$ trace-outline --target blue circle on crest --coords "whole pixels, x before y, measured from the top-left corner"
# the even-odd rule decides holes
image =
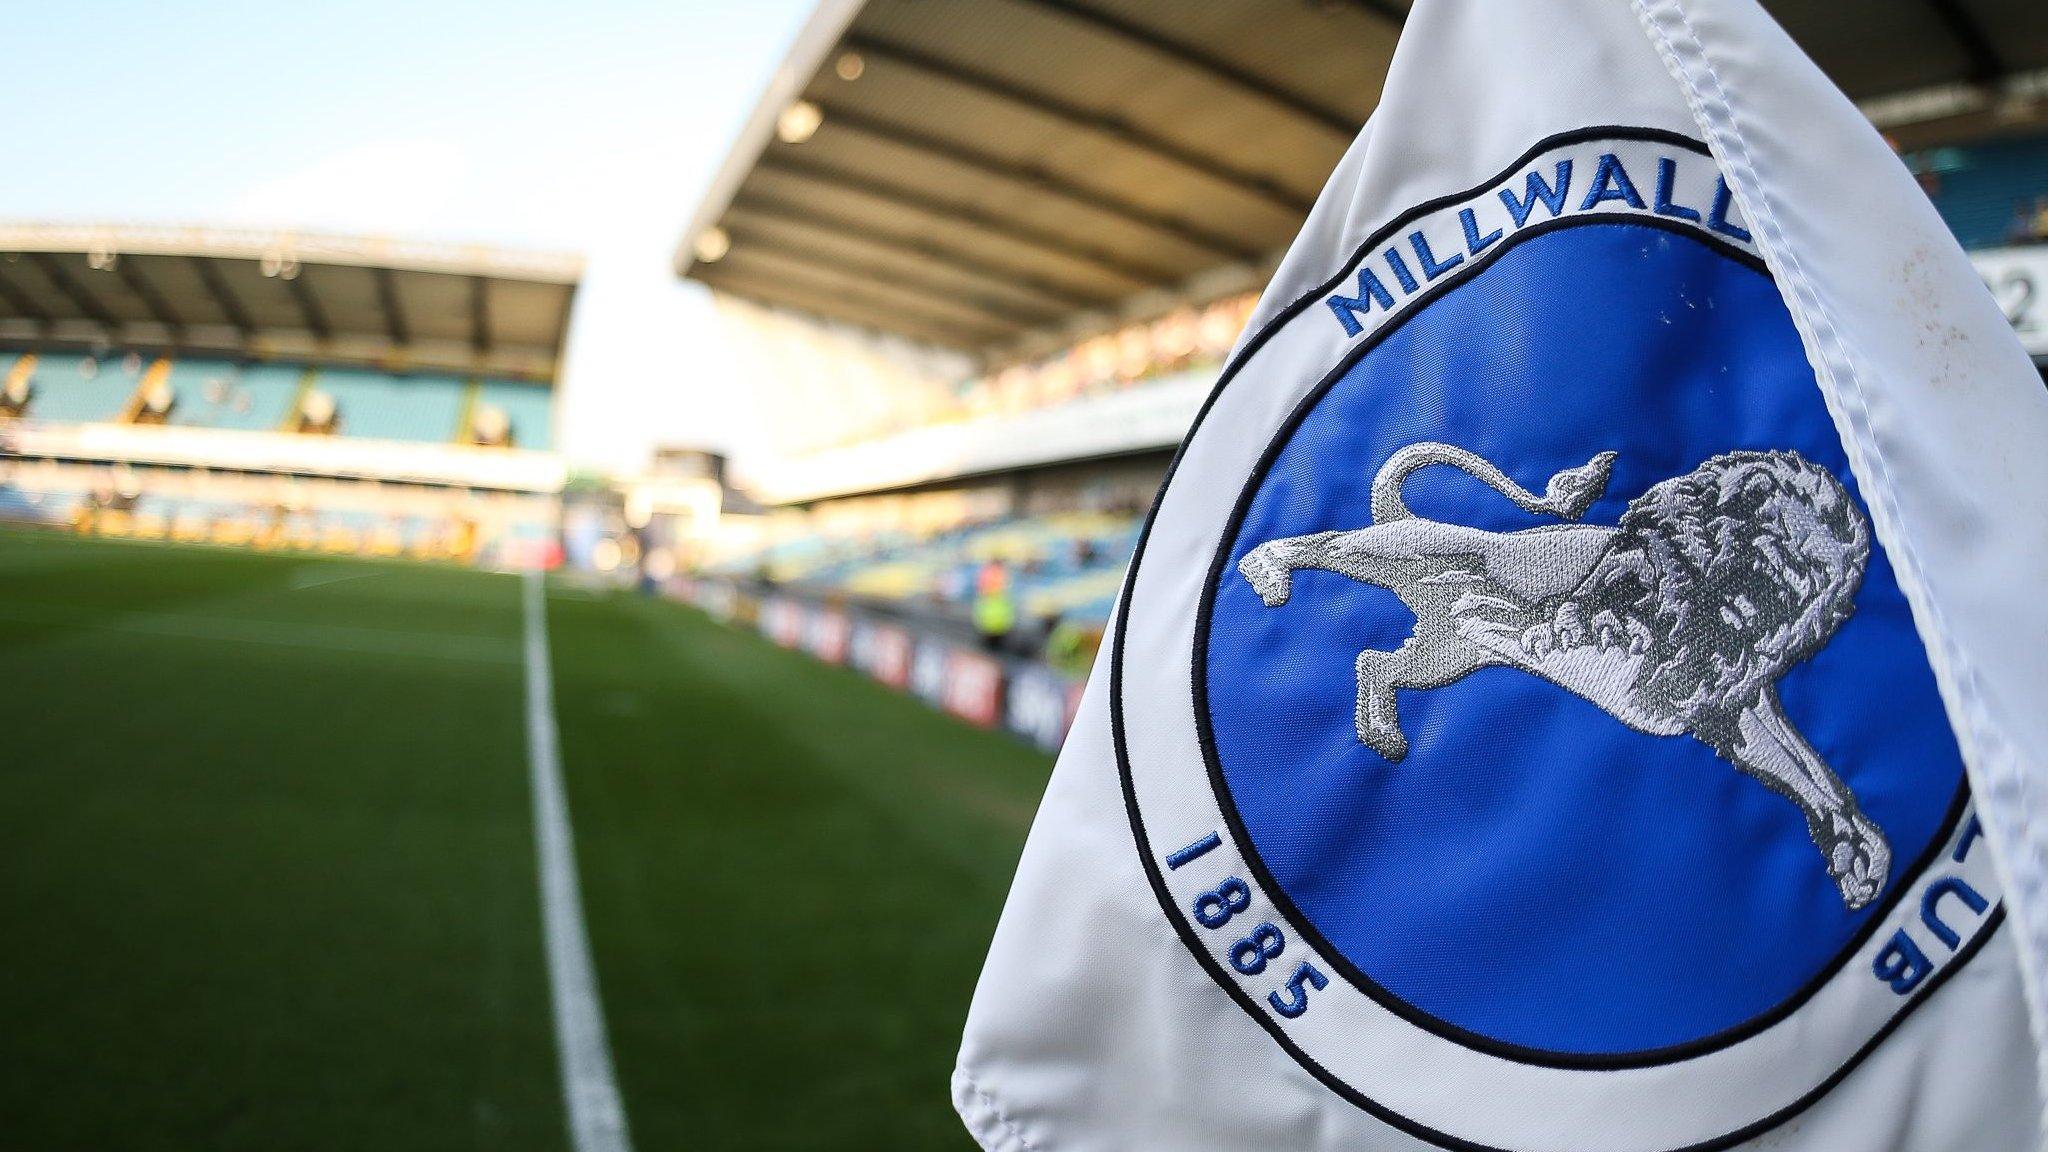
[[[1777,680],[1785,714],[1884,832],[1893,856],[1884,893],[1861,909],[1848,908],[1797,808],[1691,736],[1635,732],[1588,700],[1515,667],[1487,666],[1443,687],[1397,693],[1407,756],[1393,763],[1361,743],[1354,729],[1355,663],[1362,649],[1396,650],[1416,623],[1395,593],[1322,570],[1295,571],[1287,603],[1268,608],[1236,567],[1261,542],[1371,524],[1369,488],[1381,464],[1405,445],[1438,441],[1476,452],[1528,488],[1604,452],[1616,453],[1610,482],[1581,522],[1614,526],[1630,499],[1725,452],[1794,452],[1827,469],[1861,500],[1793,324],[1768,274],[1752,259],[1698,235],[1635,223],[1589,221],[1515,237],[1492,263],[1409,313],[1304,405],[1253,478],[1209,588],[1195,670],[1218,795],[1263,884],[1354,983],[1407,1016],[1467,1043],[1536,1062],[1653,1062],[1729,1042],[1787,1011],[1838,968],[1922,865],[1956,813],[1964,772],[1925,656],[1885,552],[1874,541],[1852,614],[1822,649]],[[1415,472],[1403,491],[1417,517],[1504,533],[1546,524],[1462,472],[1440,466]]]

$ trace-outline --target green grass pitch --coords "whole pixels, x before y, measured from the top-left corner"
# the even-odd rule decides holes
[[[443,568],[90,541],[41,532],[0,533],[0,1149],[562,1149],[566,1144],[542,946],[526,757],[519,581]],[[553,586],[548,603],[557,708],[584,902],[618,1077],[637,1149],[969,1149],[948,1102],[947,1076],[968,998],[1048,763],[1007,737],[968,729],[904,697],[664,602]]]

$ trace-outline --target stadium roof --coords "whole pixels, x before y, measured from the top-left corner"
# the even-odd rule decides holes
[[[1405,0],[977,0],[826,0],[814,13],[698,209],[676,257],[678,272],[723,292],[983,355],[1037,354],[1118,314],[1140,313],[1190,295],[1252,285],[1293,234],[1328,173],[1372,108],[1407,9]],[[1771,0],[1766,5],[1878,124],[1908,146],[2040,124],[2048,85],[2048,4],[2032,0]]]
[[[31,346],[116,346],[217,352],[318,362],[370,362],[553,380],[581,267],[577,256],[381,239],[222,228],[24,224],[0,224],[0,342]]]

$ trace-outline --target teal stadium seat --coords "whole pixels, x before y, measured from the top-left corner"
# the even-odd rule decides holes
[[[2048,194],[2048,135],[2028,138],[1990,142],[1954,148],[1940,148],[1921,154],[1920,159],[1937,176],[1931,199],[1965,248],[2004,245],[2017,208]]]
[[[503,411],[510,421],[514,446],[524,449],[547,450],[552,449],[552,392],[547,386],[524,382],[500,380],[485,380],[480,383],[478,403],[495,407]]]
[[[300,365],[272,364],[236,365],[226,360],[195,358],[175,361],[170,379],[176,399],[168,422],[174,425],[225,429],[268,431],[278,429],[288,417],[304,370]]]
[[[432,374],[398,375],[361,368],[326,368],[319,371],[313,386],[334,399],[339,417],[338,434],[349,437],[425,442],[450,442],[457,435],[466,383],[460,377]]]
[[[115,420],[139,383],[140,373],[129,374],[119,356],[97,361],[83,354],[45,353],[38,356],[32,379],[32,393],[26,416],[39,421],[77,423],[102,422]],[[85,366],[92,361],[98,370],[93,373]]]

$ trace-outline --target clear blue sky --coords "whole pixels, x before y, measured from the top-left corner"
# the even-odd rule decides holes
[[[578,250],[590,259],[566,374],[565,448],[587,464],[632,465],[657,441],[726,443],[741,420],[702,291],[673,280],[668,258],[697,200],[814,0],[408,0],[360,0],[344,5],[208,0],[181,4],[72,0],[55,4],[15,4],[6,18],[7,67],[0,69],[0,139],[5,139],[0,218],[271,225]]]

